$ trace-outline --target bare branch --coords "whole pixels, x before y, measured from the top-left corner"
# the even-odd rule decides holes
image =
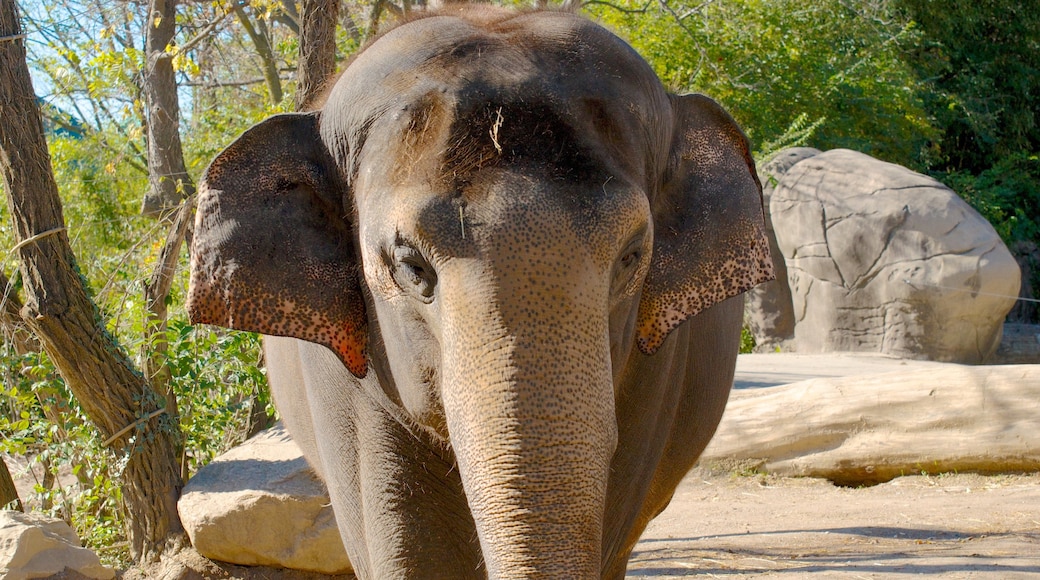
[[[183,86],[209,88],[240,87],[262,84],[267,83],[267,78],[255,78],[224,81],[219,80],[199,81],[189,81],[181,83]],[[279,75],[280,81],[287,81],[291,78]],[[285,69],[286,72],[292,72],[296,69]]]
[[[688,10],[680,16],[678,18],[681,20],[685,19],[692,15],[697,14],[702,12],[704,8],[711,4],[717,0],[707,0],[689,10]]]

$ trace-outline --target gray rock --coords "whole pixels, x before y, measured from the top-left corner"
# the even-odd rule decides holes
[[[115,577],[115,571],[102,565],[97,555],[90,550],[82,547],[76,534],[64,521],[39,514],[0,510],[0,578],[7,580],[24,580],[49,577],[69,570],[89,579],[107,580]]]
[[[763,167],[763,179],[769,186],[769,214],[787,271],[786,279],[794,321],[793,338],[777,323],[750,325],[759,344],[783,342],[785,349],[801,353],[853,351],[882,353],[898,357],[976,363],[990,359],[999,345],[1003,320],[1015,301],[1020,285],[1019,267],[990,224],[947,187],[928,177],[847,149],[811,154],[811,150],[796,150]],[[787,305],[781,276],[779,286],[760,290],[769,297],[749,300],[750,319],[782,318]],[[754,314],[768,305],[770,314]]]
[[[187,484],[178,503],[178,511],[192,544],[199,553],[211,559],[235,564],[273,566],[330,574],[344,574],[352,571],[340,538],[326,489],[305,461],[300,450],[282,426],[278,425],[257,435],[203,467]]]

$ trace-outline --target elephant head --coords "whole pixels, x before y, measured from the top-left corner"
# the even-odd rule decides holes
[[[762,223],[760,188],[746,138],[730,116],[706,96],[669,96],[647,64],[626,43],[588,20],[563,12],[510,13],[487,7],[414,19],[380,36],[354,59],[334,85],[320,111],[275,116],[249,129],[213,161],[200,187],[192,260],[189,307],[193,321],[308,340],[330,347],[357,378],[375,371],[381,391],[414,423],[453,451],[490,576],[598,577],[606,487],[618,431],[614,409],[617,378],[632,358],[652,356],[675,328],[693,315],[770,277],[771,263]]]

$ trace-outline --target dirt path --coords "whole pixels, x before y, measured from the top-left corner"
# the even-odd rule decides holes
[[[709,475],[695,471],[682,483],[670,507],[651,524],[631,559],[628,578],[678,578],[697,575],[729,578],[908,578],[922,575],[945,578],[1040,578],[1040,475],[1008,476],[947,475],[903,477],[875,487],[856,489],[838,488],[823,480],[755,476]]]

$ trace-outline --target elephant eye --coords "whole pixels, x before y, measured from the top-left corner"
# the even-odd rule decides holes
[[[643,257],[644,249],[645,230],[641,230],[628,241],[615,266],[614,279],[614,286],[615,292],[623,292],[635,275]]]
[[[628,269],[634,266],[638,261],[642,253],[638,251],[631,251],[623,256],[620,261],[620,266],[624,269]]]
[[[401,246],[394,249],[393,256],[393,265],[394,277],[398,285],[404,290],[417,296],[424,302],[428,303],[432,300],[436,283],[436,272],[419,251],[413,248]]]

